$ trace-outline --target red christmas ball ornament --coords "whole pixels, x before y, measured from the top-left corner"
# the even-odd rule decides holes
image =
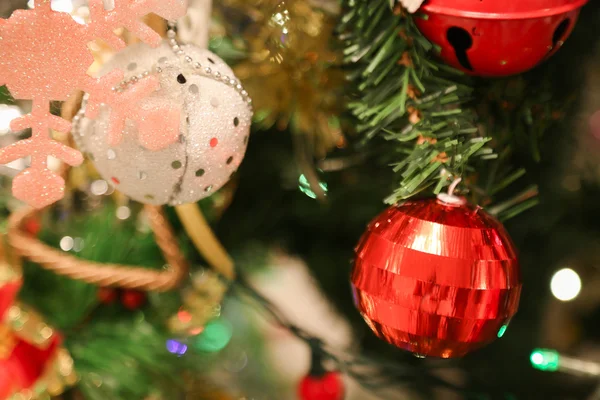
[[[344,397],[344,385],[339,373],[335,372],[328,372],[321,375],[309,375],[303,378],[298,389],[298,393],[300,400],[342,400]]]
[[[577,21],[581,7],[589,0],[429,0],[421,8],[424,17],[416,16],[415,22],[424,36],[441,48],[441,58],[447,63],[470,74],[481,76],[506,76],[524,72],[534,67],[551,56],[559,49],[570,34]]]
[[[23,340],[18,341],[10,355],[4,359],[0,359],[0,399],[15,398],[20,397],[10,397],[11,393],[17,392],[24,389],[32,388],[48,368],[53,359],[62,340],[60,336],[56,335],[46,348],[39,348]]]
[[[511,318],[517,311],[521,287],[520,270],[514,245],[501,224],[480,208],[469,205],[462,198],[442,194],[436,199],[409,201],[389,208],[371,222],[356,249],[356,258],[351,277],[355,303],[368,325],[379,337],[396,346],[412,352],[418,356],[430,356],[446,358],[459,357],[486,344],[503,335]]]
[[[125,290],[121,296],[121,301],[125,308],[132,310],[136,310],[140,308],[145,304],[146,300],[146,293],[134,290]]]

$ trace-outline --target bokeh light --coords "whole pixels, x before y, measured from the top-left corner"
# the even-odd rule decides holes
[[[99,179],[101,180],[95,180],[91,185],[91,192],[95,195],[99,196],[102,195],[107,194],[109,187],[108,183],[104,180]]]
[[[315,199],[317,198],[317,194],[313,191],[309,182],[307,178],[303,173],[299,178],[299,190],[310,198]],[[319,182],[319,186],[326,195],[328,188],[327,184],[323,182]]]
[[[63,236],[65,237],[61,238],[60,243],[59,242],[60,248],[64,251],[69,251],[73,249],[74,245],[74,240],[72,237],[68,236]]]
[[[10,125],[11,122],[22,115],[22,113],[19,107],[15,106],[6,105],[2,104],[0,107],[0,134],[5,134],[11,132]]]
[[[573,270],[569,268],[565,268],[556,272],[552,277],[550,286],[552,294],[559,300],[564,301],[570,301],[576,298],[580,293],[582,285],[579,275]]]
[[[187,311],[183,309],[180,309],[177,314],[179,321],[186,324],[191,322],[193,318],[190,312]]]
[[[546,371],[554,371],[558,370],[559,366],[559,355],[557,351],[546,349],[535,349],[530,356],[530,361],[533,367],[539,370]]]
[[[170,339],[171,340],[167,340],[166,345],[167,350],[171,353],[174,354],[181,356],[185,354],[187,351],[188,347],[187,345],[176,340]]]
[[[503,337],[506,332],[508,328],[508,324],[504,324],[499,330],[497,334],[498,339],[499,338]]]
[[[129,207],[125,206],[121,206],[117,208],[116,213],[117,218],[121,220],[125,220],[129,218],[131,215],[131,210]]]
[[[225,348],[230,341],[232,336],[232,330],[231,326],[228,322],[221,319],[217,319],[208,323],[201,334],[196,339],[195,346],[198,350],[206,352],[217,352]]]

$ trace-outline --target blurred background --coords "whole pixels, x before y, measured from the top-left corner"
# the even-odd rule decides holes
[[[366,352],[402,366],[430,364],[434,374],[482,396],[434,387],[430,382],[398,382],[392,387],[367,390],[346,377],[347,399],[459,399],[463,398],[572,400],[600,398],[600,23],[600,3],[592,0],[583,10],[579,23],[564,47],[545,65],[518,78],[506,78],[495,83],[508,88],[517,79],[532,83],[543,74],[549,99],[536,100],[563,104],[559,115],[538,140],[540,158],[533,157],[528,145],[514,147],[511,164],[526,167],[527,173],[512,192],[536,183],[539,188],[539,204],[509,219],[505,225],[520,252],[523,286],[519,311],[505,335],[495,343],[464,358],[443,362],[418,359],[375,338],[353,305],[349,279],[354,249],[368,222],[386,207],[382,200],[394,189],[394,172],[376,154],[386,142],[377,138],[366,148],[360,146],[360,137],[353,133],[353,120],[345,110],[345,72],[335,30],[343,11],[336,0],[216,0],[212,8],[210,48],[230,63],[254,100],[256,116],[246,158],[235,177],[224,189],[200,203],[216,232],[246,278],[293,322],[335,347]],[[186,398],[266,400],[295,399],[298,381],[307,374],[311,358],[310,347],[255,308],[233,295],[227,296],[211,325],[212,341],[202,358],[202,368]],[[74,170],[70,176],[73,195],[50,211],[43,221],[45,240],[67,252],[78,253],[75,239],[83,237],[88,244],[107,231],[94,231],[93,224],[78,232],[69,221],[75,216],[98,213],[113,221],[132,221],[130,228],[135,230],[140,207],[119,195],[87,166]],[[30,111],[28,101],[13,101],[5,90],[0,95],[0,145],[8,145],[16,139],[8,127],[11,120]],[[531,356],[536,348],[546,348],[585,363],[568,371],[543,371],[531,364],[544,361]],[[284,45],[269,20],[284,7],[293,10],[289,38],[293,46]],[[84,22],[89,15],[85,0],[55,0],[52,6]],[[5,217],[20,205],[10,197],[9,179],[4,177],[0,202]],[[27,1],[1,0],[0,17],[7,18],[14,9],[29,7]],[[52,291],[24,291],[36,305]],[[98,65],[110,56],[108,50],[99,45],[94,50]],[[8,165],[14,169],[24,169],[27,159]],[[60,312],[58,308],[45,307],[46,316]],[[272,55],[276,47],[280,58],[274,63]],[[25,277],[34,276],[34,270],[25,269]],[[476,87],[489,90],[487,81]],[[77,398],[77,394],[68,391],[64,396]]]

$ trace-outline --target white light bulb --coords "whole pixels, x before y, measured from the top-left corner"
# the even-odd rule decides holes
[[[539,352],[534,354],[531,357],[531,361],[536,364],[542,364],[544,361],[544,356],[540,353]]]
[[[559,300],[564,301],[571,301],[577,297],[581,290],[582,284],[579,275],[573,270],[569,268],[565,268],[556,272],[552,277],[550,286],[552,294]]]

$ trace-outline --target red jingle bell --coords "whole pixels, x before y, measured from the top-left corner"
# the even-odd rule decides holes
[[[351,278],[355,303],[370,328],[381,338],[418,356],[459,357],[490,342],[504,334],[510,320],[517,310],[521,288],[520,271],[514,246],[502,225],[480,208],[470,206],[461,198],[445,195],[437,199],[410,201],[391,207],[372,221],[356,249],[356,258]]]
[[[589,0],[428,0],[420,9],[426,16],[416,16],[415,22],[423,35],[435,44],[441,47],[441,58],[450,65],[473,75],[484,76],[506,76],[524,72],[534,67],[552,55],[559,49],[570,34],[578,18],[581,7]]]

